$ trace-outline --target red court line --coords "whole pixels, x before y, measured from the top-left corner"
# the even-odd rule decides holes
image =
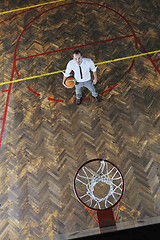
[[[40,96],[40,94],[35,91],[28,86],[27,89],[38,96]],[[64,100],[55,99],[51,98],[48,98],[48,100],[53,101],[60,102],[64,102]],[[15,70],[17,75],[19,78],[20,79],[21,78],[17,69],[15,65]]]
[[[59,52],[70,50],[72,49],[85,47],[87,46],[99,44],[108,42],[122,39],[131,37],[135,36],[132,34],[130,35],[129,35],[113,38],[104,40],[90,43],[81,45],[79,45],[67,48],[56,50],[43,53],[32,55],[16,59],[16,61],[21,60],[22,60],[35,57],[41,56],[54,53]]]
[[[41,95],[33,90],[28,86],[27,89],[30,90],[30,91],[38,96],[39,96]]]
[[[0,120],[2,120],[3,122],[4,118],[0,118]]]
[[[42,6],[38,6],[32,7],[26,10],[22,11],[20,9],[21,12],[14,15],[10,17],[5,19],[6,20],[1,21],[0,24],[1,24],[7,21],[12,19],[13,18],[25,13],[32,10],[46,6],[44,5],[40,5]],[[51,5],[56,3],[50,3]],[[58,3],[58,2],[57,1],[57,3]]]
[[[82,99],[82,102],[87,101],[91,99],[89,96],[88,98]],[[76,103],[76,100],[73,101]]]
[[[33,90],[28,86],[27,89],[28,87],[28,91],[29,90],[33,93],[39,96],[40,96],[40,94]],[[15,70],[17,75],[19,79],[21,79],[20,75],[17,69],[16,65],[15,64]]]
[[[159,57],[158,59],[154,59],[153,61],[159,61],[160,59]]]
[[[147,55],[146,55],[151,62],[154,67],[157,71],[160,76],[160,70],[157,66],[154,61],[148,53]],[[137,41],[141,47],[144,52],[147,53],[148,52],[145,48],[141,43],[137,36],[136,35]]]
[[[131,70],[135,62],[135,59],[133,59],[131,64],[128,70],[127,69],[128,74]]]
[[[10,17],[5,19],[6,20],[1,21],[0,24],[1,24],[7,21],[13,19],[11,18],[17,17],[17,16],[27,12],[33,9],[34,8],[30,8],[30,9],[24,11],[16,14]],[[35,8],[36,8],[36,7],[35,6]],[[38,7],[37,6],[37,8],[38,8]]]
[[[84,99],[81,101],[86,101],[92,99],[89,97]]]
[[[10,90],[6,89],[8,90],[3,90],[0,92],[8,92]]]
[[[138,49],[138,43],[135,38],[135,49]]]
[[[55,99],[51,98],[48,97],[48,100],[58,102],[64,102],[64,100]]]
[[[16,64],[15,65],[15,70],[17,75],[20,80],[21,78],[17,69]]]
[[[105,91],[101,93],[102,95],[110,91],[118,85],[118,83],[114,85]]]

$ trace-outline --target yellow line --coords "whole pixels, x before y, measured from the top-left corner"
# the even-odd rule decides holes
[[[66,70],[58,70],[60,71],[50,72],[52,73],[47,73],[40,75],[30,77],[22,78],[24,79],[19,79],[11,81],[0,83],[0,85],[3,85],[12,83],[24,81],[28,80],[32,80],[32,79],[44,77],[49,76],[55,74],[61,73]]]
[[[0,83],[0,85],[10,84],[11,83],[20,82],[33,79],[38,78],[44,77],[60,73],[64,72],[66,70],[58,70],[60,71],[50,72],[52,73],[47,73],[40,75],[29,77],[24,78],[11,81]],[[156,53],[160,52],[160,50],[157,50],[155,51],[144,53],[139,54],[125,57],[121,58],[114,59],[112,60],[113,59],[110,60],[97,63],[94,65],[101,65],[103,64],[115,62],[129,59],[133,58],[137,58],[138,57],[147,55]]]
[[[0,16],[1,15],[14,12],[20,11],[32,8],[34,8],[47,5],[49,4],[56,3],[64,1],[65,0],[54,0],[56,1],[52,1],[45,3],[34,5],[21,8],[17,9],[10,10],[2,12],[0,12]]]
[[[160,50],[156,50],[156,51],[149,52],[135,55],[130,56],[126,57],[120,58],[115,59],[102,62],[98,63],[94,64],[96,65],[99,65],[107,63],[115,62],[129,59],[133,58],[137,58],[138,57],[147,55],[156,53],[160,52]]]

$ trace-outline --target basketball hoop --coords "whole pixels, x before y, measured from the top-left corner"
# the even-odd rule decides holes
[[[100,227],[104,227],[108,226],[115,225],[118,214],[120,203],[124,190],[124,180],[122,175],[119,169],[112,163],[107,160],[98,159],[94,159],[86,162],[80,167],[76,173],[74,180],[74,188],[75,194],[78,199],[87,209],[94,218]],[[115,219],[112,210],[118,203],[117,213]],[[91,211],[96,211],[98,220],[94,216]]]

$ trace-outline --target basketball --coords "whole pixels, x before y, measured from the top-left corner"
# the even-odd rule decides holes
[[[72,77],[68,77],[65,81],[65,85],[69,88],[73,88],[75,85],[76,84],[76,80]]]

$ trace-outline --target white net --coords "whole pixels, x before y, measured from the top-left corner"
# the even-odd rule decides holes
[[[96,160],[94,161],[90,161],[85,165],[81,168],[76,176],[75,181],[76,194],[80,201],[82,202],[88,207],[95,210],[103,210],[113,206],[119,201],[122,195],[124,186],[123,185],[123,178],[119,170],[111,163],[105,160]]]

